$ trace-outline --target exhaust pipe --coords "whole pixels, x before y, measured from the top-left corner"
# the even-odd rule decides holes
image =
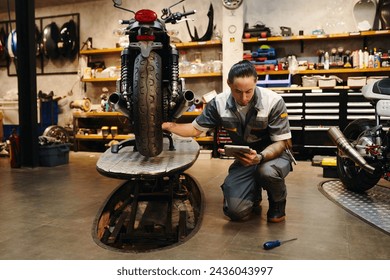
[[[194,104],[194,102],[195,96],[193,92],[189,90],[186,90],[179,98],[179,99],[176,105],[173,110],[173,118],[176,119],[180,118],[183,113],[188,110],[188,108]]]
[[[112,93],[109,97],[109,103],[113,106],[114,110],[120,112],[126,116],[128,118],[130,118],[129,113],[129,112],[127,109],[126,102],[124,99],[121,94],[116,93]]]
[[[338,148],[340,150],[344,153],[354,162],[363,169],[371,174],[375,174],[375,168],[368,164],[364,158],[351,146],[339,128],[335,127],[331,127],[328,131],[328,134],[330,138]]]

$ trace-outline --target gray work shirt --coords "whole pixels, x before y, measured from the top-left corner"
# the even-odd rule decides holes
[[[286,107],[284,101],[280,95],[269,89],[265,88],[256,87],[254,96],[249,105],[250,107],[246,116],[245,120],[242,120],[230,91],[224,92],[219,94],[207,104],[201,115],[198,116],[192,123],[195,128],[201,131],[206,132],[211,129],[220,126],[224,128],[228,133],[234,144],[241,145],[248,145],[254,149],[260,151],[273,142],[283,140],[291,139],[291,134]]]

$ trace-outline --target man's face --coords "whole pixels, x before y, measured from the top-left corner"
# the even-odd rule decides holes
[[[252,98],[253,97],[256,86],[256,80],[255,78],[251,76],[252,77],[238,77],[234,79],[233,83],[228,83],[232,93],[232,95],[235,100],[239,105],[244,106],[248,105]]]

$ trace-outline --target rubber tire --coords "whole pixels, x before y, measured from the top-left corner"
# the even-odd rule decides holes
[[[357,166],[353,161],[348,158],[342,157],[338,154],[337,157],[337,169],[338,175],[340,179],[343,184],[347,189],[355,192],[360,193],[364,192],[375,186],[380,179],[382,174],[371,174]],[[352,122],[347,126],[343,132],[345,136],[349,143],[355,141],[362,132],[366,130],[375,126],[375,122],[365,119],[359,119]]]
[[[161,80],[162,75],[161,71],[161,57],[156,53],[152,51],[148,57],[144,58],[141,54],[136,57],[134,64],[134,72],[133,79],[134,83],[133,90],[133,108],[134,131],[137,149],[142,156],[149,157],[154,157],[158,155],[162,152],[163,146],[162,115],[162,103]]]

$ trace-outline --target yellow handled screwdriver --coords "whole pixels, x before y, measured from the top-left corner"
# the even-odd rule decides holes
[[[294,238],[292,239],[281,241],[278,240],[268,241],[263,244],[263,248],[266,250],[269,250],[279,246],[284,243],[291,241],[297,240],[297,238]]]

